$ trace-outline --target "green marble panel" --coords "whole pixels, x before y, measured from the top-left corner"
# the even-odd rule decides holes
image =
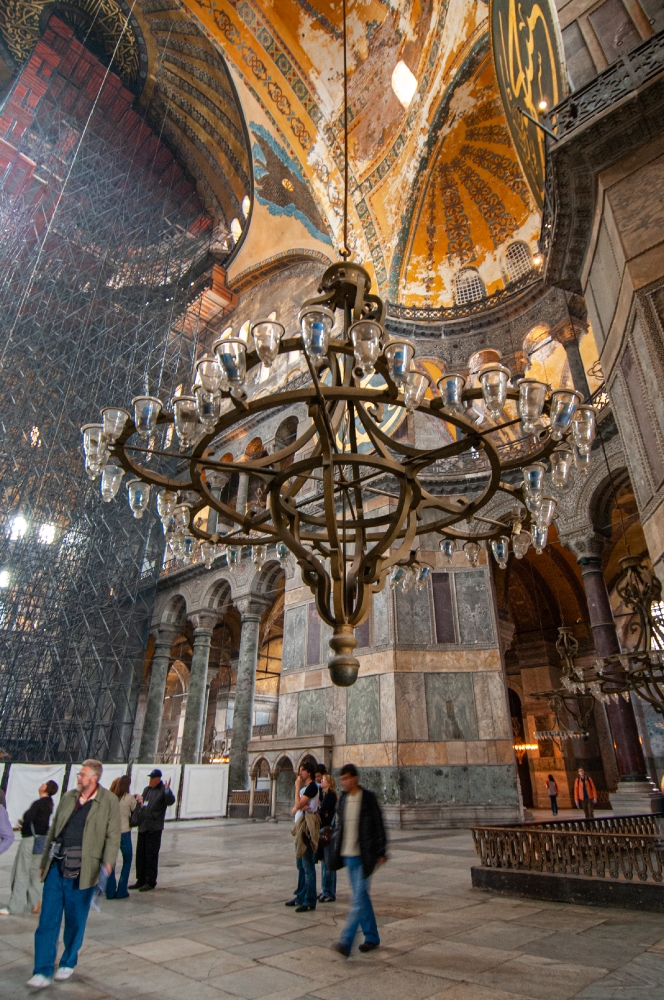
[[[424,675],[429,740],[433,741],[478,740],[478,729],[474,697],[472,673],[433,673]]]
[[[282,672],[297,671],[304,669],[305,663],[307,625],[307,605],[299,605],[286,609],[284,617],[284,628],[282,662]]]
[[[346,744],[353,744],[374,743],[380,741],[380,710],[379,677],[375,675],[358,679],[354,685],[347,690]]]
[[[297,736],[321,735],[325,733],[325,688],[299,692],[297,723]]]

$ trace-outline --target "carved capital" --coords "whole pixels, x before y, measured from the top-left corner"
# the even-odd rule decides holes
[[[581,338],[587,331],[587,323],[574,317],[569,317],[551,330],[551,337],[564,346],[578,343]]]
[[[253,595],[248,595],[234,600],[234,605],[240,613],[242,621],[253,618],[260,619],[265,611],[270,606],[272,602],[263,598]]]
[[[155,634],[155,652],[158,650],[163,651],[167,650],[169,651],[178,632],[178,627],[173,624],[168,623],[159,625]]]
[[[592,531],[585,530],[567,534],[561,534],[560,539],[562,544],[574,554],[578,561],[585,559],[600,559],[606,543],[606,539]]]
[[[188,615],[188,620],[192,625],[194,632],[194,636],[201,635],[211,635],[219,619],[218,613],[202,610]]]

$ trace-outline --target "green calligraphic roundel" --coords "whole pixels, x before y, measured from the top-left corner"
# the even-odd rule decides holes
[[[536,124],[520,113],[520,109],[537,121],[542,117],[540,102],[545,101],[549,110],[567,95],[568,88],[561,36],[554,6],[549,0],[491,0],[491,37],[496,74],[510,131],[521,165],[538,207],[542,208],[544,197],[545,165],[545,134]]]

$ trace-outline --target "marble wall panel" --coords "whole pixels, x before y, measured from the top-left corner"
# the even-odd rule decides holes
[[[424,674],[429,738],[435,741],[465,741],[478,739],[478,730],[473,687],[473,675],[464,673]]]
[[[325,733],[325,690],[320,688],[300,692],[299,697],[297,717],[297,736],[317,735]]]
[[[374,743],[381,740],[380,726],[380,704],[379,679],[377,675],[359,678],[353,686],[347,689],[346,744]]]
[[[395,685],[395,674],[384,674],[380,676],[380,716],[381,720],[380,724],[381,738],[384,741],[395,741],[397,736],[396,696]]]
[[[515,768],[501,765],[495,766],[470,765],[462,767],[447,766],[437,767],[404,767],[399,770],[399,782],[402,805],[444,804],[453,805],[471,804],[476,805],[518,805]]]
[[[393,593],[395,597],[397,642],[399,646],[430,645],[435,642],[433,627],[430,592],[428,585],[423,591],[419,592],[413,588],[405,594],[400,589]]]
[[[473,675],[475,702],[478,725],[479,739],[501,739],[509,738],[511,734],[511,726],[507,706],[505,688],[502,672],[495,671],[491,672],[485,671]]]
[[[436,641],[440,644],[454,644],[456,640],[451,584],[451,573],[435,572],[432,580]]]
[[[483,569],[478,570],[458,571],[454,573],[455,591],[461,644],[479,643],[484,644],[497,643],[489,577]]]
[[[307,613],[307,605],[298,605],[298,606],[286,608],[284,619],[284,629],[282,663],[282,673],[304,669],[305,665]]]
[[[346,689],[334,685],[325,689],[326,733],[334,736],[335,745],[344,744],[346,739]]]
[[[321,621],[316,606],[314,602],[310,602],[307,606],[307,620],[306,661],[307,665],[318,665],[321,661],[321,654],[320,631]]]
[[[390,593],[386,586],[381,592],[373,595],[372,625],[373,635],[373,647],[390,644],[391,640],[389,609],[389,599]]]
[[[298,694],[281,694],[279,700],[277,731],[277,735],[281,737],[295,736],[297,732],[298,708]]]
[[[424,680],[424,675],[416,673],[399,673],[395,677],[396,718],[398,739],[407,741],[422,740],[428,740],[427,713]]]

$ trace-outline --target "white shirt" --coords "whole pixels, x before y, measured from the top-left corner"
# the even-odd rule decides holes
[[[313,813],[317,812],[319,807],[319,788],[316,783],[312,781],[311,783],[304,788],[300,790],[300,797],[304,796],[308,797],[310,801],[306,811]],[[298,822],[305,810],[298,810],[295,815],[295,822]]]
[[[359,822],[362,797],[362,792],[358,791],[355,795],[348,794],[345,799],[343,821],[343,832],[341,850],[341,857],[351,857],[360,855],[359,834]]]

